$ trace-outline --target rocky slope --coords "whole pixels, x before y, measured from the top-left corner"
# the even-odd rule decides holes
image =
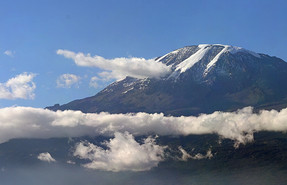
[[[160,79],[152,78],[140,79],[129,77],[113,83],[94,96],[78,100],[62,105],[56,105],[48,108],[52,110],[64,110],[69,109],[76,110],[80,110],[84,112],[97,112],[106,111],[112,113],[142,112],[162,112],[168,115],[196,115],[202,113],[210,113],[217,110],[224,111],[231,111],[248,106],[252,106],[256,109],[280,109],[287,106],[287,63],[279,58],[253,52],[237,47],[217,44],[213,45],[204,44],[184,47],[176,50],[156,59],[157,62],[162,62],[171,68],[171,73]]]

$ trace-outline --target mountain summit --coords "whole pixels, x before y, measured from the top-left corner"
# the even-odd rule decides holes
[[[156,59],[156,61],[164,63],[172,68],[172,73],[167,77],[177,79],[182,74],[192,70],[193,75],[198,77],[205,78],[208,74],[208,73],[212,72],[215,67],[217,62],[221,59],[229,55],[229,57],[234,57],[236,54],[241,53],[241,57],[250,60],[255,60],[262,57],[261,55],[244,49],[243,48],[226,45],[214,44],[215,45],[203,44],[200,45],[184,47],[174,51]]]
[[[287,106],[287,89],[285,88],[287,84],[287,63],[279,58],[257,53],[238,47],[216,44],[200,44],[181,48],[155,59],[157,62],[161,62],[170,67],[170,73],[160,79],[154,78],[150,78],[140,79],[129,77],[113,83],[94,96],[74,101],[64,105],[56,105],[48,108],[52,110],[64,110],[69,109],[76,110],[80,110],[84,112],[99,112],[104,111],[112,113],[143,112],[153,113],[156,112],[162,112],[168,115],[196,115],[202,113],[210,113],[216,111],[231,111],[248,106],[252,106],[256,109],[269,109],[273,108],[278,109]]]

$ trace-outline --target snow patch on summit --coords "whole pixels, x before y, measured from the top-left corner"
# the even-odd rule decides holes
[[[234,54],[238,52],[242,52],[250,54],[254,56],[254,57],[261,58],[261,56],[259,54],[252,51],[247,50],[243,48],[234,46],[228,46],[228,50],[226,50],[232,54]]]
[[[209,71],[210,67],[212,67],[214,64],[215,66],[215,64],[218,60],[220,56],[224,53],[228,51],[228,48],[231,46],[224,46],[224,47],[212,60],[208,63],[204,72],[204,76],[206,76]]]
[[[173,51],[169,53],[168,53],[161,57],[160,57],[154,61],[160,62],[158,61],[160,61],[166,57],[171,54],[177,54],[179,51],[179,49]]]
[[[198,45],[198,46],[200,49],[195,53],[185,60],[176,66],[175,72],[176,71],[180,71],[180,73],[184,73],[185,71],[189,69],[195,64],[201,60],[206,53],[210,48],[210,45],[204,44],[200,44],[202,45]]]
[[[242,52],[250,54],[254,56],[255,57],[260,58],[260,55],[259,54],[245,49],[240,47],[232,46],[228,45],[214,44],[217,46],[221,46],[225,47],[208,63],[204,72],[204,76],[206,76],[210,70],[211,67],[214,66],[222,54],[228,52],[232,54],[239,53],[237,52]]]
[[[205,77],[213,68],[220,59],[222,55],[228,53],[232,55],[239,53],[245,55],[253,57],[261,58],[260,54],[247,50],[243,48],[229,45],[215,44],[202,44],[198,45],[189,46],[175,50],[171,52],[166,54],[163,56],[156,59],[156,62],[162,62],[172,69],[171,73],[165,79],[178,79],[181,74],[185,72],[194,67],[195,64],[200,63],[200,67],[196,70],[197,76],[201,76]]]

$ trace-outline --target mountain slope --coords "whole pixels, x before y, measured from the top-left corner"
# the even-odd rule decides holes
[[[253,106],[258,109],[280,108],[287,105],[287,63],[278,58],[252,52],[242,48],[224,45],[206,45],[190,46],[181,48],[156,59],[156,61],[161,62],[171,67],[171,73],[160,79],[151,78],[139,79],[127,77],[123,80],[113,83],[94,96],[71,102],[62,106],[56,105],[48,108],[52,110],[64,110],[69,109],[76,110],[80,110],[84,112],[97,112],[106,111],[111,113],[144,112],[162,112],[168,115],[196,115],[200,113],[210,113],[218,110],[223,111],[229,111],[248,106]]]

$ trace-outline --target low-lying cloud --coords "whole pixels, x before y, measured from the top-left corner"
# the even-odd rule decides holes
[[[155,77],[155,78],[164,76],[170,72],[170,68],[163,63],[157,62],[153,59],[148,59],[132,57],[130,58],[123,58],[125,57],[110,59],[106,59],[100,56],[91,56],[90,54],[86,54],[79,52],[80,53],[71,52],[73,51],[59,49],[57,52],[58,55],[62,55],[67,58],[74,60],[75,64],[79,66],[90,67],[96,67],[100,69],[104,70],[103,73],[98,73],[99,77],[103,78],[103,80],[110,79],[115,79],[117,80],[125,78],[127,76],[138,78]],[[104,78],[103,76],[104,73]]]
[[[74,155],[82,159],[87,159],[92,162],[83,165],[88,168],[109,171],[145,171],[157,166],[159,162],[163,160],[164,156],[164,146],[160,146],[155,143],[155,139],[151,137],[145,139],[142,144],[138,143],[131,134],[127,133],[121,133],[115,132],[115,137],[108,142],[103,143],[108,149],[104,149],[91,143],[87,142],[81,142],[77,144],[75,150]]]
[[[56,160],[52,157],[50,153],[46,152],[44,153],[40,153],[37,158],[42,161],[49,162],[49,163],[52,162],[56,162]]]
[[[190,154],[180,146],[178,148],[181,153],[182,153],[182,158],[181,156],[180,160],[185,161],[187,161],[189,159],[199,160],[204,159],[211,159],[213,156],[211,149],[208,150],[205,155],[204,155],[200,153],[195,154],[194,156]]]
[[[103,143],[103,147],[87,142],[80,142],[75,145],[74,156],[91,161],[83,165],[84,167],[94,169],[110,171],[145,171],[157,166],[160,161],[164,160],[165,146],[157,145],[154,138],[149,135],[168,136],[199,134],[217,134],[223,138],[227,138],[235,141],[235,146],[253,141],[253,133],[261,131],[274,131],[287,132],[287,108],[277,111],[273,110],[269,111],[262,111],[259,113],[253,113],[253,109],[249,107],[233,112],[215,112],[211,114],[203,114],[199,116],[178,117],[166,116],[157,113],[153,114],[143,113],[118,114],[100,113],[85,113],[70,110],[54,112],[46,109],[27,107],[9,107],[0,109],[0,144],[14,138],[42,138],[65,137],[96,136],[102,135],[110,137],[114,135],[112,139]],[[182,147],[178,148],[183,156],[179,159],[185,161],[191,159],[195,160],[212,158],[213,154],[209,149],[205,155],[200,153],[193,155],[188,153]],[[53,162],[56,160],[48,153],[41,153],[38,157],[38,159],[49,162]],[[137,142],[133,136],[148,136],[143,142]]]
[[[223,138],[227,138],[235,141],[239,143],[245,143],[253,141],[253,133],[261,131],[279,131],[283,132],[287,131],[287,108],[277,111],[273,110],[269,111],[265,110],[257,114],[253,113],[253,109],[249,107],[233,112],[215,112],[211,114],[203,114],[197,117],[193,116],[186,117],[184,116],[179,117],[165,116],[157,113],[153,114],[143,113],[126,114],[92,113],[83,113],[79,111],[74,111],[70,110],[54,112],[46,109],[26,107],[9,107],[0,109],[0,144],[14,138],[40,138],[63,137],[75,137],[89,135],[93,136],[100,135],[111,136],[116,132],[124,133],[126,131],[135,136],[156,134],[160,136],[163,135],[179,135],[202,134],[217,134]]]
[[[27,72],[20,74],[10,79],[6,82],[4,83],[0,83],[0,99],[34,99],[35,96],[34,91],[36,88],[36,86],[34,82],[33,83],[33,79],[36,75],[32,73],[25,73]]]

